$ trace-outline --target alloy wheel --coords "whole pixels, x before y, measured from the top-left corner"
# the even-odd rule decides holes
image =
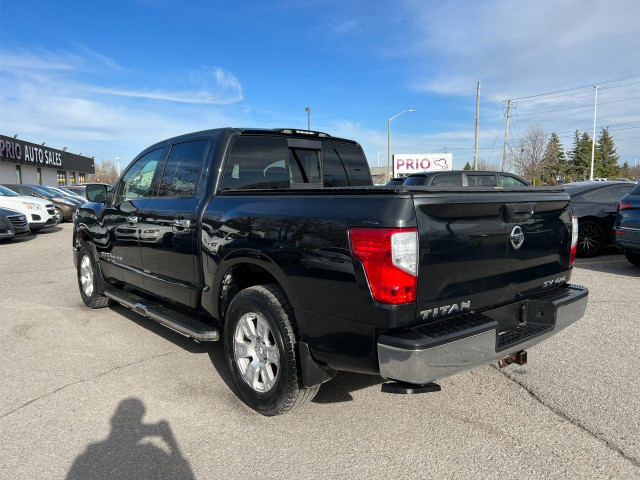
[[[93,277],[93,271],[91,261],[88,255],[84,255],[81,260],[80,267],[80,281],[83,292],[86,297],[91,297],[93,293],[94,284]]]
[[[580,224],[578,231],[578,238],[577,253],[581,256],[591,256],[598,252],[602,246],[603,242],[601,229],[598,225],[592,222],[585,222]]]
[[[233,338],[234,359],[244,381],[255,391],[261,393],[268,392],[275,385],[280,369],[280,363],[279,350],[268,322],[260,313],[249,312],[243,315],[239,320],[236,326]]]

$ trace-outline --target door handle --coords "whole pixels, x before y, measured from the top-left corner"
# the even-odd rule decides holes
[[[127,216],[126,218],[126,222],[129,224],[137,224],[139,219],[137,216]]]
[[[173,230],[175,231],[184,232],[190,230],[191,226],[191,224],[190,220],[186,219],[174,219],[172,223]]]

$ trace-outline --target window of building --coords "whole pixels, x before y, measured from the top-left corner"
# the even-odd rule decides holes
[[[85,173],[81,172],[78,174],[78,178],[79,184],[83,184],[87,182],[86,181]]]
[[[161,160],[164,149],[161,148],[148,153],[136,161],[127,171],[119,184],[117,194],[115,198],[115,204],[118,204],[125,200],[150,197],[151,186],[158,162]]]
[[[42,175],[41,168],[38,167],[37,170],[37,179],[38,185],[42,185]]]
[[[169,196],[176,197],[194,197],[200,177],[200,169],[208,141],[203,139],[173,145],[165,166],[159,188],[158,196],[163,197]]]
[[[221,190],[248,189],[290,188],[289,155],[286,138],[282,137],[254,136],[239,136],[234,142],[226,162],[225,169],[221,185]]]
[[[71,185],[75,185],[76,183],[76,173],[74,172],[70,172],[70,176],[69,183]]]
[[[66,171],[62,171],[58,170],[57,173],[57,183],[59,186],[63,186],[67,184],[67,178]]]
[[[22,184],[21,166],[20,165],[16,165],[15,167],[16,181],[17,184]]]

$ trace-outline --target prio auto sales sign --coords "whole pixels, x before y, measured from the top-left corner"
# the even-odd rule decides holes
[[[446,170],[452,170],[452,153],[427,153],[425,154],[397,154],[393,155],[393,177],[401,177],[416,173]]]

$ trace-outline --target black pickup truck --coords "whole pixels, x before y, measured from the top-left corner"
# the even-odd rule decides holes
[[[270,130],[224,128],[199,132],[156,143],[137,156],[110,189],[103,185],[87,186],[88,201],[74,217],[73,247],[81,296],[89,308],[102,308],[115,301],[197,341],[224,340],[227,361],[239,398],[265,416],[283,413],[312,399],[319,387],[339,370],[380,375],[388,381],[382,385],[383,392],[408,393],[439,390],[434,381],[492,361],[525,363],[527,349],[580,319],[586,308],[588,290],[569,284],[578,233],[570,212],[569,196],[559,188],[503,187],[373,186],[366,158],[359,144],[323,133],[292,129]]]

